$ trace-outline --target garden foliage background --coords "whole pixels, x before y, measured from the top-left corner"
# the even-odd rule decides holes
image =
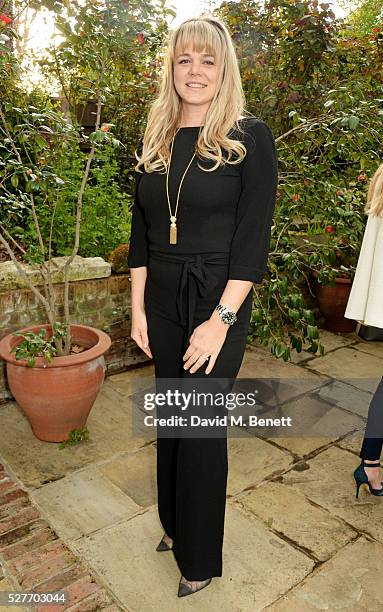
[[[256,335],[278,357],[288,360],[291,350],[323,351],[313,307],[313,270],[318,274],[316,282],[333,283],[336,276],[353,277],[366,221],[365,206],[368,182],[382,160],[383,72],[383,0],[357,1],[347,20],[337,20],[328,3],[311,0],[302,1],[284,0],[261,2],[251,0],[239,2],[225,2],[213,12],[224,20],[234,38],[249,112],[266,121],[273,130],[278,148],[279,182],[267,278],[255,287],[250,339]],[[98,144],[84,193],[79,255],[109,258],[118,246],[129,242],[131,205],[134,191],[134,150],[144,129],[147,112],[156,93],[171,12],[162,2],[130,0],[49,0],[0,2],[0,234],[23,248],[24,255],[19,248],[19,261],[38,261],[41,256],[30,204],[32,194],[45,240],[51,236],[52,256],[71,254],[73,244],[76,206],[87,153],[92,142]],[[28,74],[20,67],[25,52],[18,28],[27,8],[36,10],[43,6],[52,11],[64,41],[42,57],[35,57],[45,78],[42,84],[27,88]],[[102,101],[102,126],[95,131],[82,126],[87,101]],[[52,102],[48,84],[59,83],[61,100]],[[5,250],[0,250],[0,260],[8,258]]]

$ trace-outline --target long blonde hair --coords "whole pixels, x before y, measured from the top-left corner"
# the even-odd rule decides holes
[[[215,56],[220,65],[217,87],[209,108],[195,148],[197,157],[202,157],[215,162],[215,166],[208,170],[198,165],[202,170],[212,171],[224,163],[239,164],[246,154],[246,148],[239,140],[227,138],[229,131],[234,128],[243,134],[243,130],[238,120],[244,113],[246,104],[236,54],[229,31],[221,20],[210,15],[203,15],[185,20],[170,34],[158,96],[151,106],[142,142],[142,154],[138,156],[135,150],[135,156],[138,161],[134,169],[141,173],[140,166],[143,166],[146,172],[162,170],[166,171],[170,153],[170,144],[181,120],[182,102],[174,86],[173,73],[173,64],[175,57],[186,49],[189,43],[196,52],[200,53],[204,51]],[[223,147],[229,154],[224,158],[222,152]],[[233,153],[237,156],[232,162]]]
[[[367,201],[364,211],[369,214],[377,216],[381,215],[383,208],[383,162],[378,168],[374,174],[370,182],[368,190]]]

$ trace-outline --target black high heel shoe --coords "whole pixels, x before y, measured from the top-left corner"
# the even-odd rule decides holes
[[[172,549],[172,547],[171,547],[165,542],[164,538],[166,534],[164,534],[164,535],[160,542],[156,548],[156,551],[160,552],[173,550]]]
[[[383,496],[383,487],[379,489],[375,489],[371,486],[364,468],[367,467],[380,467],[380,461],[372,463],[366,463],[366,461],[362,459],[361,463],[354,472],[354,477],[356,484],[357,489],[356,490],[356,498],[358,498],[359,493],[359,489],[362,484],[367,484],[369,489],[370,493],[375,496]]]
[[[179,584],[178,595],[178,597],[182,597],[196,593],[201,590],[208,586],[211,582],[213,578],[210,578],[206,581],[200,581],[206,583],[202,586],[194,590],[184,583],[180,581],[182,581],[183,576],[181,576]]]

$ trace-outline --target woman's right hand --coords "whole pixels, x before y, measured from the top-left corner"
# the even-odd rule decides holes
[[[147,323],[145,311],[144,309],[132,309],[131,337],[137,344],[145,353],[149,358],[153,358],[149,345],[147,329]]]

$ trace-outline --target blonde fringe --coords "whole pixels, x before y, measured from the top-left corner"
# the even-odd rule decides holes
[[[237,58],[229,31],[221,20],[210,15],[202,15],[184,21],[170,34],[158,96],[149,110],[147,123],[142,142],[142,152],[140,156],[135,152],[135,156],[138,161],[135,167],[136,172],[142,172],[141,167],[147,172],[160,171],[166,172],[170,154],[170,143],[181,121],[182,103],[174,86],[173,77],[173,64],[175,57],[190,45],[198,54],[205,50],[215,56],[220,66],[220,71],[215,95],[206,114],[205,123],[200,132],[195,149],[197,157],[213,161],[215,165],[209,169],[198,167],[207,172],[215,170],[219,165],[240,163],[246,155],[246,148],[241,141],[228,138],[228,134],[232,128],[243,134],[244,130],[239,122],[240,116],[244,116],[246,103],[241,81]],[[223,148],[228,153],[226,158],[223,154]]]

